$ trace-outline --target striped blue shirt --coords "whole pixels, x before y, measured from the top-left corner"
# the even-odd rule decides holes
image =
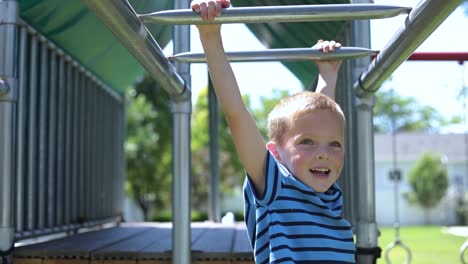
[[[266,179],[263,197],[258,196],[250,179],[247,176],[244,186],[244,215],[250,241],[254,251],[255,263],[319,263],[323,264],[328,263],[341,264],[355,262],[355,248],[351,226],[348,221],[341,217],[342,199],[342,192],[336,183],[326,193],[316,193],[309,187],[292,176],[288,170],[284,167],[268,152],[266,160]]]

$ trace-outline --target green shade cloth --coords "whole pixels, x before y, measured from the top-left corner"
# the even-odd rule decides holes
[[[20,0],[20,17],[53,42],[114,90],[121,93],[137,80],[144,74],[144,69],[126,49],[86,6],[81,0]],[[346,22],[310,22],[308,23],[285,23],[251,24],[247,26],[261,41],[267,48],[310,47],[320,38],[343,40]],[[349,1],[299,0],[232,0],[234,6],[259,6],[263,5],[328,4],[349,3]],[[145,13],[173,9],[173,1],[157,0],[130,0],[131,4],[137,13]],[[302,82],[307,87],[315,77],[316,71],[313,62],[290,62],[284,63]],[[161,47],[165,46],[172,37],[172,26],[146,25]]]

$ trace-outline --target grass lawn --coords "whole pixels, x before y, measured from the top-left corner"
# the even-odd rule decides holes
[[[461,246],[466,240],[466,238],[443,233],[443,228],[440,226],[418,226],[414,227],[402,227],[400,230],[400,240],[410,248],[412,255],[412,260],[411,264],[452,264],[461,263],[459,259],[459,251]],[[394,240],[394,232],[393,228],[381,228],[381,235],[379,238],[379,245],[382,249],[382,257],[376,262],[379,264],[386,264],[384,257],[384,251],[388,244]],[[404,263],[405,257],[405,251],[398,247],[390,251],[390,258],[393,264],[399,264]],[[468,260],[468,252],[465,256],[465,259]]]

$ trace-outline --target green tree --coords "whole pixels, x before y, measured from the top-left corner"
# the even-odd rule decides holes
[[[209,148],[210,139],[209,130],[208,88],[203,88],[199,94],[192,114],[192,129],[191,133],[192,143],[192,206],[197,209],[202,210],[206,210],[209,184],[210,167]],[[221,191],[228,194],[234,186],[242,186],[244,175],[243,167],[237,155],[224,114],[220,111],[219,130],[219,162],[221,181]],[[250,102],[248,97],[244,97],[245,103],[249,106]]]
[[[445,126],[462,122],[460,116],[456,116],[449,119],[444,118],[436,109],[430,106],[421,106],[415,97],[405,97],[398,95],[390,86],[392,84],[387,82],[385,86],[376,93],[377,100],[374,109],[374,132],[381,133],[387,133],[392,132],[392,118],[395,118],[395,132],[400,132],[404,131],[408,132],[415,131],[436,132]]]
[[[126,122],[127,136],[125,147],[126,157],[126,176],[125,188],[128,195],[136,201],[143,211],[145,220],[151,219],[151,213],[157,209],[166,209],[170,208],[170,197],[172,170],[172,119],[170,109],[170,102],[165,92],[159,87],[155,81],[147,77],[126,92],[127,106],[127,118]]]
[[[405,196],[410,203],[417,204],[424,208],[426,212],[426,222],[429,223],[429,213],[432,208],[436,206],[445,195],[448,187],[448,175],[446,167],[444,164],[440,155],[428,153],[424,153],[411,169],[408,174],[408,180],[412,191],[406,194]]]
[[[283,98],[290,95],[289,90],[284,90],[274,89],[271,94],[271,97],[267,97],[263,96],[260,97],[260,107],[252,110],[258,126],[266,140],[268,132],[267,123],[268,115],[279,102]]]

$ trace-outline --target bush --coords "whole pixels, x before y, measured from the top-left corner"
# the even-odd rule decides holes
[[[170,211],[160,211],[154,215],[151,219],[151,221],[156,222],[171,222],[172,220],[172,212]],[[208,213],[203,211],[192,211],[191,214],[191,221],[196,222],[208,221]],[[235,212],[231,212],[234,213],[235,219],[237,221],[243,221],[244,219],[244,213],[241,211],[237,211]],[[223,212],[222,215],[223,216],[228,212]]]

